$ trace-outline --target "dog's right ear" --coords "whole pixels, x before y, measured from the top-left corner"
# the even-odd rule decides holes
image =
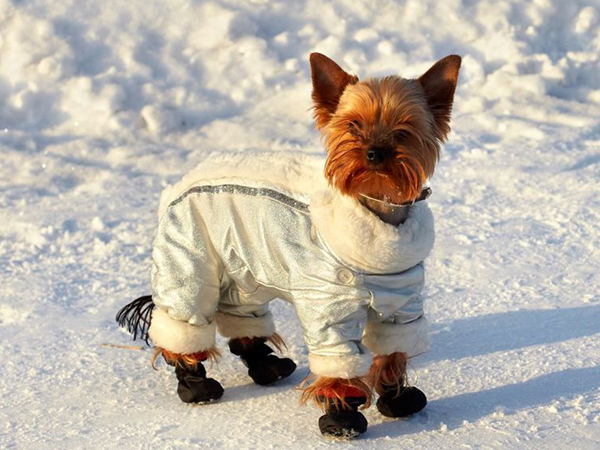
[[[312,96],[315,111],[314,115],[317,128],[321,129],[328,123],[332,115],[336,110],[341,96],[348,84],[354,84],[358,82],[358,77],[348,74],[333,61],[327,57],[319,53],[312,53],[310,56],[310,62],[312,77],[313,89]]]

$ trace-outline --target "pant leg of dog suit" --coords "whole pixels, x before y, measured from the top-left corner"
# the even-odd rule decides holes
[[[220,285],[222,268],[218,257],[208,235],[202,218],[195,208],[190,196],[169,207],[160,220],[157,234],[153,246],[153,259],[152,278],[153,300],[157,307],[153,314],[149,334],[155,345],[177,353],[196,353],[215,346],[215,328],[214,318],[219,300]]]
[[[268,305],[233,305],[221,302],[216,317],[217,328],[220,335],[231,339],[249,337],[269,337],[275,333],[275,326],[272,315],[268,308]]]
[[[375,354],[385,355],[397,352],[404,352],[410,357],[423,353],[429,349],[428,323],[424,315],[422,298],[420,294],[424,284],[424,271],[423,264],[421,263],[404,272],[390,275],[365,275],[365,283],[372,293],[372,299],[363,341],[368,348]]]

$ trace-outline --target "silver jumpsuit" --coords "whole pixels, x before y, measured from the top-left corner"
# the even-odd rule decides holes
[[[269,336],[276,330],[267,304],[275,298],[287,300],[295,306],[309,353],[310,370],[318,375],[348,378],[365,375],[371,362],[371,352],[386,354],[403,350],[412,355],[425,351],[428,345],[426,324],[420,295],[424,282],[423,261],[433,246],[433,220],[425,202],[412,206],[407,221],[398,227],[385,224],[356,201],[333,190],[322,176],[325,155],[306,153],[261,153],[246,152],[212,154],[177,185],[168,188],[163,195],[157,234],[153,246],[152,286],[156,307],[149,334],[156,345],[180,353],[190,353],[204,350],[214,345],[215,328],[226,337]]]

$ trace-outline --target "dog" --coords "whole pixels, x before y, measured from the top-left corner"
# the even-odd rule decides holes
[[[119,311],[117,320],[138,338],[151,339],[156,351],[153,361],[160,355],[176,370],[179,398],[188,404],[217,401],[225,392],[219,382],[208,377],[202,362],[220,357],[215,342],[215,331],[228,338],[230,351],[241,358],[255,383],[265,386],[287,377],[297,368],[293,360],[273,354],[286,345],[277,332],[267,304],[276,297],[293,303],[301,323],[313,377],[305,382],[300,402],[313,401],[326,412],[319,418],[319,430],[326,436],[349,438],[365,433],[368,423],[359,409],[370,406],[374,390],[379,396],[376,407],[383,415],[396,418],[409,416],[423,409],[427,402],[424,392],[408,384],[406,373],[407,360],[428,350],[427,323],[420,294],[424,283],[424,261],[434,243],[433,217],[425,201],[432,191],[424,185],[434,172],[441,146],[450,131],[450,116],[462,58],[453,54],[437,62],[417,80],[393,76],[360,80],[320,53],[310,54],[315,125],[324,139],[326,153],[219,152],[211,154],[179,182],[162,193],[157,234],[153,244],[152,295],[139,298]]]

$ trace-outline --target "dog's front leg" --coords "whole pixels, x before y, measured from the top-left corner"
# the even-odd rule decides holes
[[[319,428],[324,435],[338,437],[353,437],[365,432],[367,428],[367,420],[357,409],[370,407],[372,395],[369,387],[362,378],[357,377],[349,379],[319,376],[306,387],[301,396],[301,403],[313,402],[326,413],[319,420]]]
[[[425,394],[417,388],[409,385],[407,379],[407,364],[408,358],[405,352],[395,352],[387,355],[375,355],[369,375],[369,383],[375,391],[380,396],[377,402],[377,408],[384,416],[397,418],[406,417],[423,409],[427,405],[427,400]]]
[[[367,407],[371,400],[371,390],[364,380],[368,374],[372,363],[372,354],[362,342],[367,315],[366,301],[357,301],[354,292],[345,293],[336,287],[334,295],[325,288],[308,297],[295,299],[295,307],[303,327],[304,340],[309,350],[308,360],[311,372],[315,378],[304,390],[301,397],[301,403],[314,402],[327,413],[318,421],[322,434],[339,437],[354,437],[367,431],[367,420],[358,410],[359,406]]]

